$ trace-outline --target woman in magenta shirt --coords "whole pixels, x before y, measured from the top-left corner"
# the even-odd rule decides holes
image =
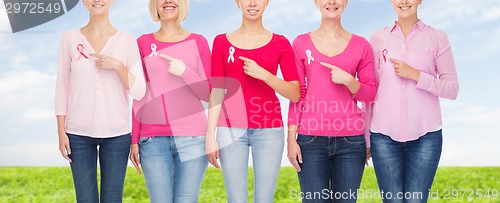
[[[294,55],[290,43],[284,36],[272,33],[265,29],[262,23],[262,16],[269,2],[268,0],[237,0],[236,2],[242,13],[242,24],[240,28],[232,33],[220,34],[214,39],[212,59],[212,87],[206,143],[208,158],[211,164],[218,168],[219,149],[220,147],[220,160],[227,193],[228,202],[247,202],[247,183],[249,148],[252,147],[252,155],[254,168],[255,184],[254,202],[267,203],[274,202],[274,193],[279,172],[284,144],[284,133],[280,105],[276,92],[285,97],[295,101],[299,99],[299,84],[294,61]],[[276,77],[279,65],[284,80]],[[217,125],[217,139],[214,138]]]
[[[207,121],[204,108],[201,101],[208,101],[209,93],[209,85],[208,78],[210,74],[211,56],[207,40],[202,35],[191,33],[181,27],[181,23],[186,18],[189,11],[189,0],[174,0],[170,1],[158,0],[150,0],[149,4],[151,17],[160,23],[160,29],[153,33],[143,35],[137,39],[142,59],[147,85],[146,97],[139,101],[134,101],[133,112],[132,144],[130,158],[140,174],[139,164],[142,166],[151,203],[197,203],[203,177],[208,164],[205,153],[205,137]]]
[[[446,34],[425,24],[418,18],[417,11],[423,0],[392,0],[392,4],[398,16],[398,20],[393,24],[374,33],[370,39],[374,50],[376,70],[379,86],[372,113],[367,115],[367,126],[371,133],[371,148],[375,170],[384,203],[401,202],[427,202],[429,192],[439,163],[442,147],[442,125],[439,98],[455,99],[458,93],[459,85],[451,48]]]
[[[369,43],[364,38],[346,31],[341,24],[341,16],[347,4],[347,0],[334,1],[324,0],[314,1],[322,16],[321,25],[317,30],[300,35],[294,40],[293,44],[301,87],[301,97],[299,101],[290,103],[288,125],[288,157],[293,166],[297,169],[304,202],[356,202],[356,196],[340,195],[354,193],[360,186],[367,154],[364,133],[364,122],[361,109],[357,106],[357,102],[369,103],[373,101],[376,91],[376,84],[373,59],[373,52]],[[321,193],[325,191],[335,195],[312,198],[315,193]]]

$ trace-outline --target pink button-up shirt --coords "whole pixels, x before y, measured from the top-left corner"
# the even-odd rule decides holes
[[[401,29],[396,23],[392,26],[387,27],[374,33],[371,38],[371,42],[375,59],[375,68],[378,84],[378,91],[370,112],[365,117],[368,128],[364,131],[367,135],[370,129],[375,132],[390,136],[395,141],[403,142],[415,140],[429,132],[439,130],[442,125],[439,97],[451,99],[455,99],[458,95],[459,85],[451,48],[446,34],[429,26],[425,25],[422,21],[418,21],[405,39]],[[390,58],[398,59],[406,63],[410,66],[420,71],[420,77],[418,83],[411,80],[400,78],[394,73],[394,64],[389,61]]]
[[[113,70],[106,70],[97,68],[95,62],[96,58],[90,57],[90,53],[96,53],[82,33],[78,30],[67,31],[63,35],[59,51],[59,62],[56,86],[55,101],[55,114],[66,116],[65,128],[67,133],[99,138],[104,138],[117,136],[130,133],[130,121],[129,94],[135,99],[139,100],[144,96],[146,89],[141,60],[136,40],[132,35],[118,31],[114,36],[110,37],[108,41],[103,48],[100,54],[110,56],[119,60],[128,68],[130,73],[135,77],[135,82],[130,90],[125,89],[117,73]]]

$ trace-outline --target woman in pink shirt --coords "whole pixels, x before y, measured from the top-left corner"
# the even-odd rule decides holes
[[[301,97],[299,101],[290,103],[288,125],[288,158],[298,172],[301,190],[304,194],[302,202],[356,202],[357,195],[352,196],[343,194],[355,194],[360,185],[367,155],[364,133],[364,124],[361,109],[357,106],[357,102],[369,103],[373,101],[376,91],[376,83],[373,59],[373,52],[368,41],[357,35],[350,33],[344,29],[341,23],[341,16],[347,5],[347,0],[332,1],[328,0],[316,0],[315,3],[322,15],[321,25],[317,30],[300,35],[294,40],[293,44],[301,87]],[[313,194],[323,194],[325,190],[331,195],[318,197]]]
[[[137,43],[132,35],[120,31],[112,26],[109,20],[109,9],[114,0],[91,1],[86,0],[82,1],[90,15],[89,23],[80,29],[68,31],[63,34],[59,51],[59,62],[56,86],[55,101],[55,113],[57,117],[59,141],[59,148],[63,157],[70,161],[76,193],[77,202],[102,202],[121,202],[127,163],[127,158],[130,150],[129,95],[136,99],[141,99],[145,93],[145,83]],[[97,179],[97,162],[98,156],[101,174],[100,195],[99,199]]]
[[[149,7],[150,14],[153,20],[160,23],[160,29],[153,33],[145,34],[138,38],[138,42],[147,83],[147,94],[141,101],[134,101],[133,110],[132,144],[130,158],[140,174],[142,172],[138,165],[142,166],[151,203],[197,203],[203,177],[208,164],[205,153],[205,137],[207,121],[204,108],[201,101],[207,101],[210,93],[208,79],[211,67],[211,55],[207,40],[201,35],[189,32],[181,27],[181,23],[186,19],[190,8],[188,0],[149,0]]]
[[[417,10],[423,0],[392,0],[392,4],[398,16],[398,20],[393,24],[374,33],[370,39],[374,50],[377,77],[379,82],[378,93],[372,108],[371,114],[367,114],[367,135],[371,133],[371,148],[375,170],[384,203],[401,202],[427,202],[429,192],[439,163],[442,147],[442,125],[439,98],[456,99],[459,89],[458,80],[451,49],[446,34],[423,23],[417,16]]]
[[[242,13],[242,23],[240,28],[232,33],[221,34],[214,38],[212,60],[212,85],[213,89],[211,95],[206,143],[208,158],[211,164],[218,168],[219,148],[220,146],[220,160],[226,188],[228,202],[248,202],[247,187],[249,149],[251,145],[254,170],[255,182],[254,202],[265,203],[274,202],[274,193],[279,172],[284,145],[284,133],[280,105],[276,92],[285,97],[295,101],[299,99],[299,84],[294,61],[294,55],[290,43],[284,36],[272,33],[265,29],[262,23],[262,16],[269,2],[268,0],[235,0]],[[276,77],[279,65],[284,80]],[[217,139],[214,137],[217,126]]]

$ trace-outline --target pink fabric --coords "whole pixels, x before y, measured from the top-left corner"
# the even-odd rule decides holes
[[[141,101],[134,101],[133,110],[133,117],[132,144],[138,143],[141,137],[164,136],[204,136],[207,123],[205,109],[200,101],[208,101],[210,92],[208,79],[210,74],[211,55],[207,40],[201,35],[195,34],[191,34],[185,39],[179,42],[170,43],[166,42],[161,42],[155,39],[153,33],[143,35],[137,39],[138,42],[146,76],[147,84],[147,90],[146,95]],[[168,72],[168,62],[158,55],[163,54],[182,60],[186,65],[186,71],[179,77]],[[155,47],[156,53],[155,55],[152,47]]]
[[[373,52],[370,45],[367,40],[357,35],[353,35],[344,51],[337,55],[330,57],[323,54],[317,50],[310,36],[310,32],[298,36],[293,43],[301,86],[301,97],[298,103],[290,102],[288,121],[288,125],[298,125],[298,133],[301,134],[319,136],[354,136],[363,134],[365,128],[361,110],[357,105],[357,101],[366,102],[372,102],[376,93],[376,84],[373,59]],[[357,94],[352,95],[346,86],[333,83],[331,79],[330,69],[321,65],[321,62],[332,64],[344,70],[357,78],[361,85]]]
[[[403,142],[415,140],[429,132],[439,129],[442,125],[439,97],[453,99],[457,97],[459,89],[458,79],[451,48],[446,34],[419,21],[405,39],[400,27],[396,24],[392,25],[374,33],[371,39],[375,57],[375,64],[379,88],[371,113],[366,116],[367,123],[371,123],[370,128],[374,131],[390,136],[395,141]],[[394,72],[393,64],[388,60],[391,58],[398,59],[419,70],[420,76],[418,83],[410,80],[399,78]],[[365,133],[370,134],[368,127]]]
[[[115,71],[111,70],[104,70],[96,67],[95,60],[97,60],[89,55],[95,52],[80,30],[71,30],[63,34],[59,51],[59,61],[56,85],[55,102],[55,114],[66,116],[65,128],[67,133],[100,138],[112,137],[130,133],[129,93],[135,99],[141,99],[145,93],[145,84],[138,47],[135,39],[132,35],[118,31],[116,35],[112,36],[102,50],[100,54],[113,57],[121,61],[135,78],[135,82],[129,91],[125,90],[119,77]]]
[[[283,126],[280,104],[275,91],[264,82],[253,78],[245,74],[243,69],[244,63],[239,57],[242,56],[253,60],[272,74],[276,75],[279,67],[285,81],[298,81],[298,78],[294,61],[294,54],[289,41],[282,35],[274,34],[270,42],[264,46],[254,49],[241,49],[231,44],[225,34],[220,34],[214,39],[212,61],[212,82],[213,88],[225,88],[227,91],[224,99],[223,106],[219,121],[218,126],[228,127],[249,128],[274,128]]]

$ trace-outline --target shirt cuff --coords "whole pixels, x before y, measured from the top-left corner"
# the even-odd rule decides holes
[[[427,90],[430,89],[431,86],[435,78],[431,75],[423,72],[420,72],[419,82],[418,80],[416,88]]]
[[[296,119],[288,119],[288,120],[287,124],[290,125],[297,125],[298,127],[299,124]]]
[[[198,74],[191,68],[190,67],[186,67],[184,71],[180,76],[186,83],[190,84],[196,82],[198,80],[199,80]]]
[[[370,148],[371,147],[370,138],[370,133],[369,132],[367,133],[365,132],[364,136],[366,144],[366,148]]]
[[[135,81],[130,90],[128,91],[131,96],[136,100],[140,100],[145,96],[146,90],[146,85],[144,80],[138,79],[136,76]]]
[[[131,140],[131,144],[138,144],[139,142],[139,138],[140,140],[139,135],[134,135],[136,136],[133,135]]]

